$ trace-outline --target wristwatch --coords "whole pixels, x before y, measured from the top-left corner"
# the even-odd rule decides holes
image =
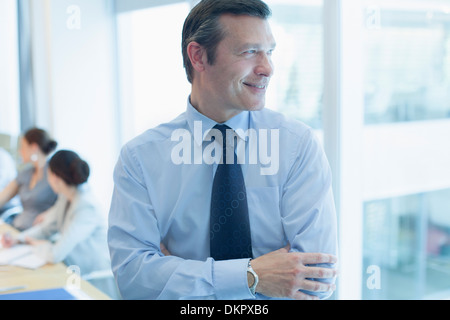
[[[247,271],[247,275],[248,275],[250,274],[252,278],[253,276],[253,282],[249,287],[250,290],[253,295],[255,295],[256,289],[256,287],[258,284],[259,279],[257,274],[256,273],[253,269],[251,265],[251,258],[248,263]]]

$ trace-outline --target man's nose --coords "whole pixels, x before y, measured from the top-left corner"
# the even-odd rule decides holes
[[[255,73],[258,75],[266,77],[270,77],[273,75],[274,69],[274,68],[271,57],[268,53],[260,53],[259,56],[258,63],[255,69]]]

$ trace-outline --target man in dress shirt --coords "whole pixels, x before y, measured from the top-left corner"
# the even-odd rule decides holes
[[[183,56],[188,79],[192,85],[186,112],[171,122],[150,130],[123,146],[114,174],[115,185],[109,219],[109,243],[112,260],[112,267],[122,295],[126,299],[266,299],[270,298],[313,299],[329,297],[334,289],[337,246],[335,210],[331,187],[331,172],[322,148],[310,128],[299,122],[287,119],[280,114],[265,109],[265,95],[273,70],[271,56],[276,45],[269,24],[270,9],[260,0],[230,1],[202,0],[190,13],[183,29]],[[218,164],[215,152],[218,142],[210,137],[216,124],[225,124],[237,133],[236,153],[245,179],[253,258],[214,260],[210,254],[210,210],[212,184]]]

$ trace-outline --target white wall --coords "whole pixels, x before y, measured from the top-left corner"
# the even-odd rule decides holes
[[[0,133],[6,133],[15,135],[19,134],[19,94],[18,61],[17,23],[17,4],[16,0],[1,0],[0,3],[0,76]]]
[[[47,128],[59,143],[58,149],[70,149],[80,154],[89,164],[91,168],[90,184],[103,206],[106,215],[109,205],[113,186],[112,175],[119,148],[119,135],[117,121],[117,102],[114,10],[111,0],[32,0],[41,2],[38,5],[34,2],[34,19],[47,26],[42,27],[43,33],[33,35],[35,39],[42,46],[35,51],[34,57],[45,65],[47,64],[46,68],[36,68],[36,78],[42,80],[47,79],[48,86],[42,86],[42,82],[37,83],[44,101],[47,93],[49,102],[38,105],[38,124]]]

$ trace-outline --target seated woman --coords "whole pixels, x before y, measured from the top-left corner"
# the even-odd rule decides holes
[[[15,216],[12,221],[6,221],[12,224],[15,228],[21,231],[30,228],[33,224],[37,215],[47,210],[55,203],[57,196],[50,187],[47,180],[48,157],[56,148],[57,142],[50,138],[47,132],[41,129],[33,128],[25,133],[20,142],[20,153],[22,160],[25,164],[32,164],[24,169],[18,174],[17,178],[8,184],[0,193],[0,207],[2,207],[12,199],[18,195],[23,209],[21,213]]]
[[[42,222],[21,233],[9,243],[3,243],[4,246],[10,246],[20,242],[28,243],[35,246],[35,252],[49,263],[56,263],[63,262],[68,266],[77,266],[80,270],[82,277],[95,272],[99,273],[111,270],[106,236],[107,232],[106,219],[101,213],[95,199],[86,184],[90,173],[89,165],[74,152],[64,150],[56,153],[49,162],[48,179],[50,186],[58,195],[58,199],[54,206],[44,213]],[[112,296],[114,292],[114,282],[112,276],[102,280],[92,280],[91,283]]]

